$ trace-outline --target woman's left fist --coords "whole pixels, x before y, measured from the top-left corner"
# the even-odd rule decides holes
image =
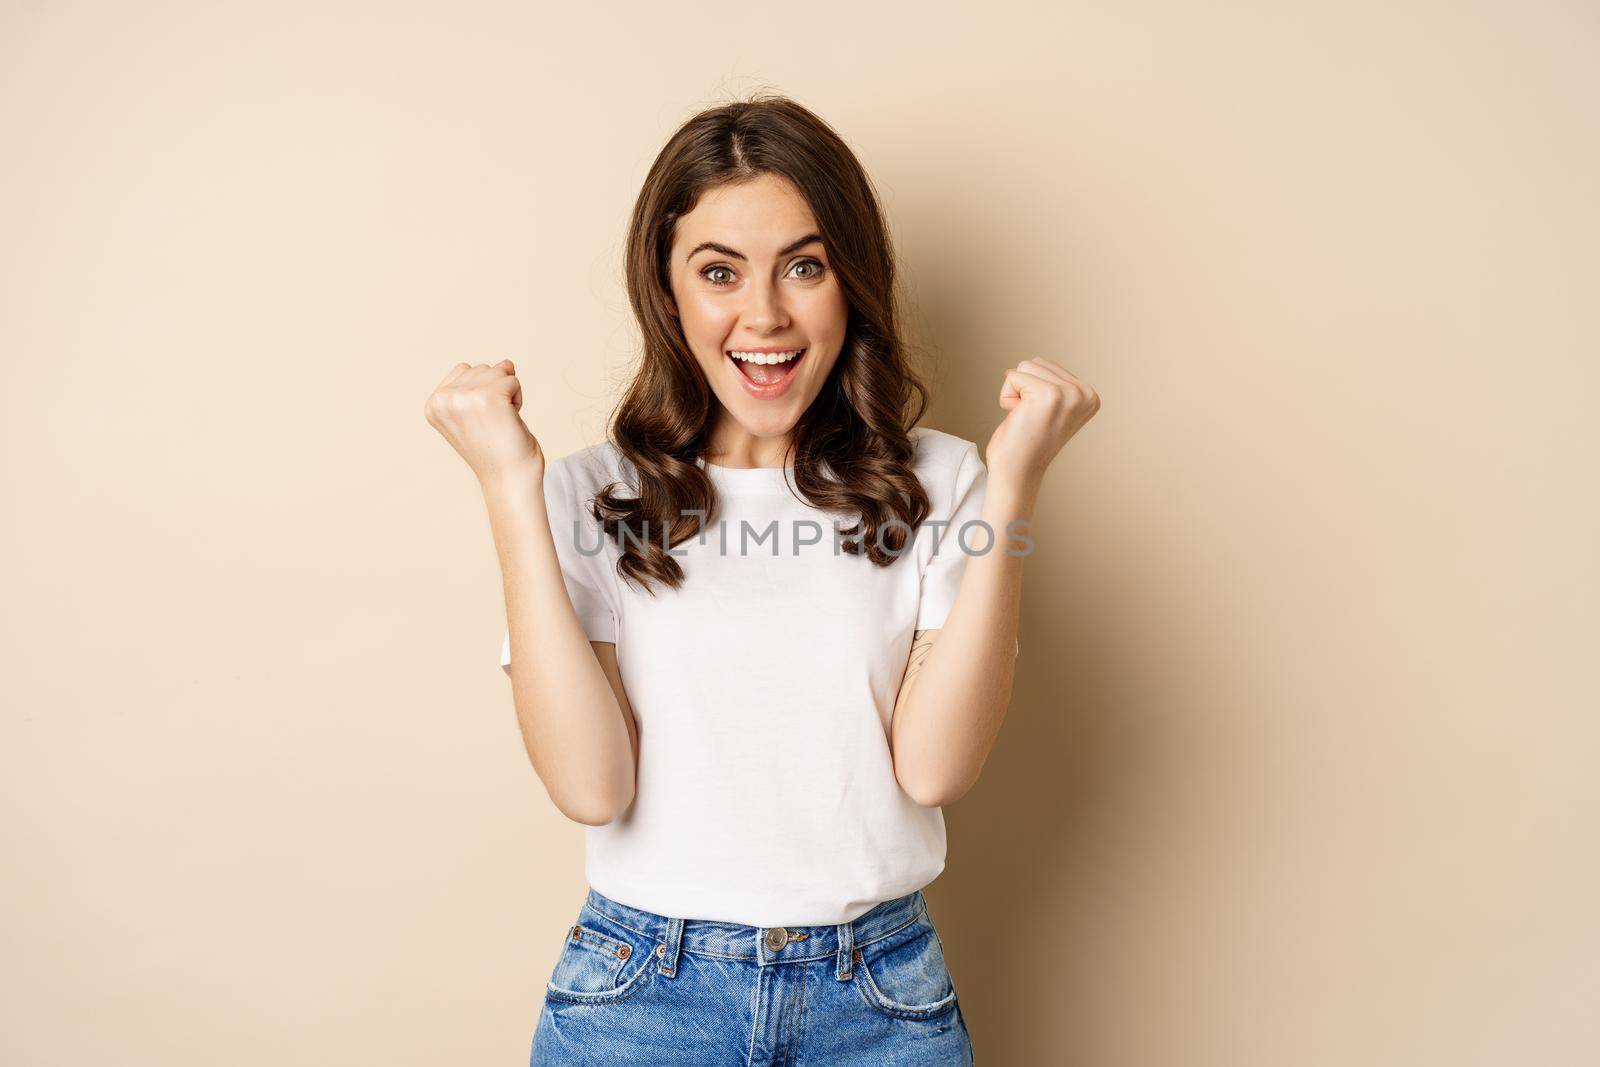
[[[984,457],[991,486],[999,481],[1025,492],[1037,492],[1046,469],[1065,444],[1100,408],[1100,398],[1092,388],[1051,360],[1034,358],[1026,360],[1006,372],[999,396],[999,406],[1009,412],[990,438]]]

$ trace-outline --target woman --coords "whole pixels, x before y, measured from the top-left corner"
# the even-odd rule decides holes
[[[531,1054],[533,1064],[970,1064],[968,1033],[921,890],[944,869],[945,837],[941,809],[972,787],[1004,717],[1013,682],[1025,533],[1047,465],[1099,405],[1094,392],[1051,360],[1031,357],[1005,372],[998,399],[1005,414],[980,459],[975,442],[917,425],[928,397],[906,360],[897,316],[891,244],[870,182],[851,151],[821,119],[790,100],[770,97],[713,108],[684,123],[654,161],[631,217],[626,283],[644,338],[643,360],[603,443],[549,462],[519,416],[522,394],[513,362],[454,366],[429,399],[426,415],[479,477],[501,565],[508,619],[502,655],[529,757],[556,806],[586,828],[587,894],[548,984]]]

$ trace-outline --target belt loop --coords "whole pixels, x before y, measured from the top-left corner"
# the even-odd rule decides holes
[[[840,982],[852,979],[854,950],[853,926],[851,922],[838,924],[837,929],[838,948],[836,966],[836,977]]]
[[[659,972],[666,977],[670,978],[675,976],[680,954],[684,920],[680,918],[668,918],[666,939],[658,949],[658,955],[661,959]]]

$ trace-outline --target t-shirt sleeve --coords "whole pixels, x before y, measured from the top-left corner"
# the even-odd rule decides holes
[[[915,630],[938,629],[943,626],[954,603],[970,554],[962,548],[963,542],[973,552],[1004,551],[1008,544],[1004,528],[993,530],[993,537],[979,524],[987,483],[987,470],[975,443],[968,443],[956,470],[953,488],[947,498],[947,505],[929,517],[948,523],[939,528],[933,553],[924,567]],[[963,534],[963,528],[968,522],[975,523]],[[1016,652],[1020,655],[1020,639],[1016,644]]]
[[[617,642],[616,608],[607,592],[615,590],[603,528],[587,510],[587,499],[580,500],[565,459],[547,465],[543,483],[547,514],[564,584],[584,632],[591,642]],[[508,627],[503,637],[500,662],[508,677],[510,673],[510,635]]]

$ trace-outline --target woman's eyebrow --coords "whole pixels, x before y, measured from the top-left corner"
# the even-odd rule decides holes
[[[742,260],[747,259],[744,255],[736,250],[720,243],[711,241],[706,241],[698,245],[686,255],[686,262],[699,252],[706,250],[712,250],[728,256]],[[777,255],[781,257],[799,249],[813,242],[821,242],[822,238],[818,234],[812,233],[801,238],[780,249]]]

